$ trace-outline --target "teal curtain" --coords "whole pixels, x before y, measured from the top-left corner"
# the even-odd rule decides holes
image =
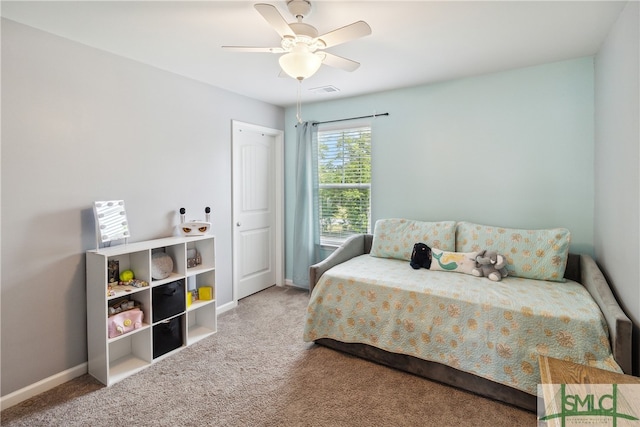
[[[320,238],[318,200],[317,145],[317,127],[311,122],[302,122],[297,125],[296,195],[293,237],[293,283],[297,286],[309,288],[309,267],[320,261]]]

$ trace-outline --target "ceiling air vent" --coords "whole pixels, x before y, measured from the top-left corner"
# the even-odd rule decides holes
[[[328,93],[339,92],[339,89],[334,86],[330,85],[319,87],[314,88],[310,88],[309,91],[314,93],[317,94],[324,94]]]

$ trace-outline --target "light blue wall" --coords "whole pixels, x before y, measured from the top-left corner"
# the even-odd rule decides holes
[[[578,59],[342,100],[303,105],[302,115],[305,120],[320,121],[385,112],[391,114],[373,121],[372,160],[372,219],[402,217],[424,220],[467,220],[485,224],[527,228],[568,227],[572,233],[572,251],[593,254],[594,146],[594,88],[593,57]],[[295,108],[285,110],[287,249],[286,275],[291,278],[292,222],[294,203]]]

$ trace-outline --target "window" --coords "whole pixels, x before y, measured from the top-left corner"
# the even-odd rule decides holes
[[[326,129],[318,128],[318,155],[319,211],[321,245],[339,245],[351,235],[370,232],[371,161],[371,127],[368,125]]]

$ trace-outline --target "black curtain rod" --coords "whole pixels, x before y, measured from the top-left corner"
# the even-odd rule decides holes
[[[350,120],[354,120],[368,118],[374,118],[380,116],[389,116],[389,113],[379,113],[381,114],[376,114],[364,116],[348,118],[339,119],[327,121],[317,122],[313,122],[312,125],[315,126],[319,124],[323,124],[330,123],[345,121]]]

